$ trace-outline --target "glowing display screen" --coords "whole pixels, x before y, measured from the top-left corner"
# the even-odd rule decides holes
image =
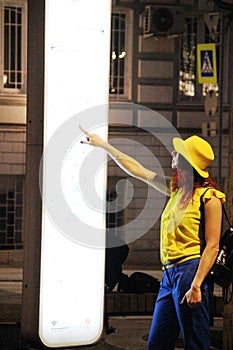
[[[97,133],[106,140],[107,134],[108,98],[110,23],[111,5],[109,0],[46,0],[45,35],[45,103],[44,152],[41,164],[41,189],[43,200],[41,266],[39,325],[39,334],[42,342],[49,347],[56,347],[86,345],[97,342],[102,332],[104,293],[105,237],[106,156],[105,152],[80,143],[84,136],[78,125],[91,132]]]

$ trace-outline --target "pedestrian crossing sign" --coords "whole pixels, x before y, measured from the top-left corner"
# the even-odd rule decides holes
[[[209,44],[197,44],[197,67],[198,83],[202,84],[205,83],[209,84],[213,84],[217,83],[217,77],[216,56],[216,46],[213,42]]]

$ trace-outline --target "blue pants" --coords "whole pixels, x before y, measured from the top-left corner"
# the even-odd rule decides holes
[[[213,283],[208,276],[202,286],[203,295],[203,300],[201,304],[195,308],[190,308],[187,303],[179,304],[183,297],[190,287],[197,269],[199,263],[199,259],[192,259],[176,265],[164,271],[156,303],[150,331],[148,341],[148,350],[173,350],[180,332],[183,337],[185,345],[185,350],[208,350],[210,347],[210,336],[209,332],[210,324],[210,299],[213,292]]]

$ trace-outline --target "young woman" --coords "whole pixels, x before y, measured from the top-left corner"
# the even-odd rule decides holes
[[[222,204],[225,200],[225,195],[217,187],[210,177],[207,168],[214,159],[214,153],[209,143],[203,139],[195,135],[183,140],[179,138],[173,138],[174,151],[172,153],[172,161],[171,166],[174,172],[170,184],[166,187],[158,174],[144,167],[133,158],[121,152],[110,144],[102,139],[97,135],[89,133],[82,129],[86,136],[86,140],[82,143],[105,149],[115,162],[130,175],[143,181],[154,188],[171,196],[161,216],[161,260],[164,270],[159,292],[157,298],[148,341],[148,350],[173,350],[178,337],[181,331],[184,340],[185,350],[206,350],[210,349],[209,320],[210,299],[213,291],[213,282],[210,275],[210,270],[216,259],[219,247],[222,213]],[[201,215],[201,201],[203,205],[203,212]]]

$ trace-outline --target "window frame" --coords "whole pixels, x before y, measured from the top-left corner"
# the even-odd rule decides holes
[[[0,250],[18,250],[23,249],[23,216],[24,194],[24,176],[20,175],[1,175],[0,178],[1,181],[0,190]]]
[[[182,42],[184,34],[180,36],[180,51],[179,62],[178,91],[178,102],[183,104],[190,103],[198,103],[203,102],[206,94],[205,90],[207,84],[199,84],[197,74],[197,45],[195,51],[195,66],[194,70],[195,76],[193,80],[195,93],[194,96],[190,96],[182,94],[180,90],[181,79],[180,78],[180,73],[182,65],[182,53],[183,47]],[[220,44],[220,33],[218,32],[216,33],[217,41],[211,41],[211,34],[208,30],[207,26],[203,17],[203,15],[194,15],[190,14],[186,16],[186,20],[191,18],[196,20],[197,32],[193,35],[196,35],[196,45],[199,43],[215,43],[217,49]],[[219,16],[219,27],[221,19]],[[218,69],[219,72],[219,63],[217,63]],[[219,62],[218,59],[217,57],[217,62]],[[218,86],[213,89],[218,88]],[[208,86],[207,89],[208,92]]]
[[[126,223],[126,213],[127,209],[126,204],[126,197],[127,186],[125,181],[128,177],[117,176],[108,176],[107,184],[108,184],[107,188],[106,197],[107,204],[106,217],[106,226],[107,230],[111,230],[112,237],[123,239],[124,235],[124,226]],[[119,181],[123,180],[118,188],[119,194],[116,190],[117,184]]]
[[[0,99],[10,96],[26,96],[26,87],[27,83],[26,79],[27,75],[27,0],[0,0],[0,53],[1,51],[0,58],[0,73],[2,77],[0,81]],[[5,23],[4,16],[4,7],[18,7],[22,8],[22,13],[21,36],[21,75],[22,83],[21,88],[12,88],[4,87],[3,79],[4,73],[4,44],[5,46],[4,39],[4,27]]]
[[[124,79],[124,93],[122,94],[111,94],[110,92],[110,88],[111,74],[109,69],[109,97],[110,101],[130,101],[132,98],[132,54],[133,46],[132,48],[133,26],[133,10],[124,8],[116,7],[114,7],[112,11],[112,16],[115,14],[124,14],[125,16],[126,25],[125,32],[125,48],[126,54],[125,58]],[[111,67],[111,62],[112,52],[110,52],[110,65]],[[111,41],[112,39],[112,34],[111,36]],[[112,33],[112,29],[111,27],[111,31]]]

